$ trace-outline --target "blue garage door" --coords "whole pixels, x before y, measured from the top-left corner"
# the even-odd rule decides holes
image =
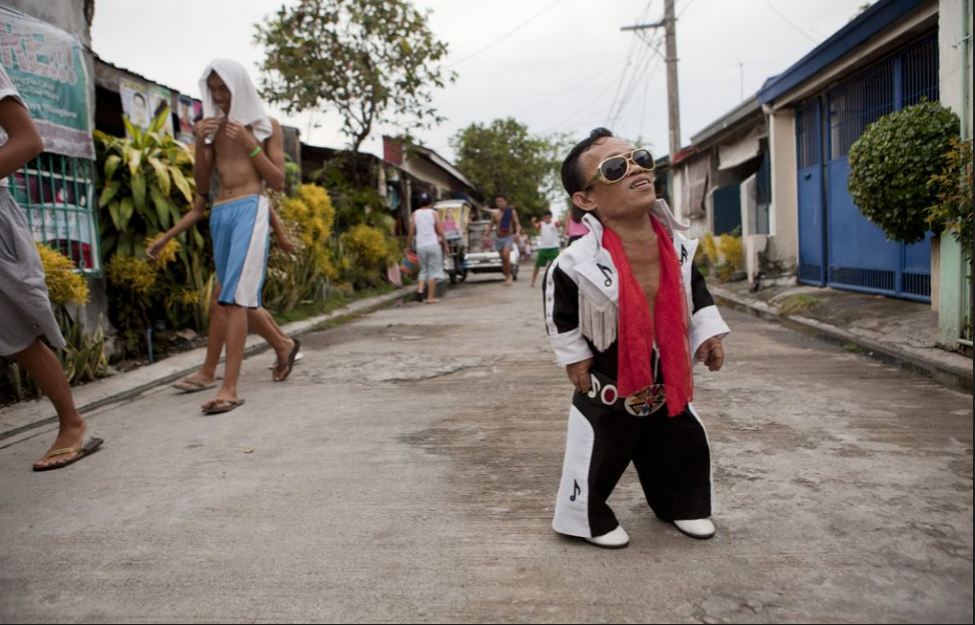
[[[922,242],[911,245],[887,241],[883,231],[864,217],[854,203],[847,188],[849,150],[870,123],[893,111],[918,102],[923,98],[938,100],[938,50],[936,37],[929,37],[900,54],[874,65],[801,108],[798,114],[797,131],[799,138],[800,281],[930,302],[930,235]],[[823,138],[826,157],[824,166],[803,160],[803,144],[814,144],[812,132]],[[825,115],[817,115],[820,107],[825,110]],[[818,135],[824,126],[828,131]],[[816,276],[815,267],[822,268]]]

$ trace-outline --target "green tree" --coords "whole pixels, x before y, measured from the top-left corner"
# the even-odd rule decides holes
[[[261,92],[271,102],[280,104],[288,114],[333,107],[343,119],[342,132],[349,138],[352,151],[356,152],[378,122],[395,120],[406,132],[443,121],[431,104],[434,89],[454,80],[454,73],[445,71],[440,64],[447,54],[447,45],[434,37],[427,24],[428,13],[421,13],[406,0],[300,0],[296,4],[282,6],[266,24],[256,24],[255,41],[266,48],[267,56],[262,64]]]
[[[527,127],[512,118],[494,120],[488,125],[474,123],[460,131],[449,141],[458,156],[457,166],[484,192],[486,199],[493,199],[497,194],[502,194],[525,215],[540,217],[550,206],[549,197],[560,188],[559,171],[561,161],[559,155],[560,140],[530,134]]]

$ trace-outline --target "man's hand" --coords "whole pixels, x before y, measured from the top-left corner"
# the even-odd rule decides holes
[[[232,120],[228,120],[226,126],[226,136],[243,148],[248,154],[254,151],[260,145],[251,132],[243,125],[238,122]]]
[[[193,126],[193,132],[197,139],[198,140],[209,138],[213,138],[219,129],[221,118],[207,118],[199,121]]]
[[[589,371],[594,361],[593,357],[579,362],[571,364],[566,367],[567,374],[570,380],[577,390],[584,393],[588,393],[591,388],[591,383]]]
[[[714,372],[718,371],[722,368],[724,361],[724,354],[722,342],[719,337],[712,337],[703,343],[696,352],[696,359],[706,365],[710,371]]]

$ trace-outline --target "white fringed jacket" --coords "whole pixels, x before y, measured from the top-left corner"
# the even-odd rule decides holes
[[[603,226],[593,215],[588,214],[582,219],[591,231],[564,250],[547,272],[543,287],[544,308],[549,339],[560,364],[565,366],[591,358],[596,359],[592,369],[617,380],[618,273],[609,252],[602,247]],[[664,201],[658,199],[649,213],[662,223],[672,239],[682,270],[684,289],[688,299],[688,309],[691,313],[689,342],[691,359],[705,341],[712,337],[722,337],[731,332],[720,314],[702,276],[692,262],[699,242],[686,238],[679,232],[688,229],[677,221]]]

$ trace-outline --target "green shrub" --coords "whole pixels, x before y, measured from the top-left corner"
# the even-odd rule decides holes
[[[212,266],[212,246],[202,224],[195,225],[178,237],[178,249],[172,262],[160,263],[154,268],[144,266],[146,243],[174,225],[189,209],[195,193],[195,185],[192,175],[194,157],[186,147],[160,131],[169,109],[159,114],[145,131],[126,123],[128,138],[119,138],[95,131],[100,176],[99,199],[102,248],[106,261],[106,274],[109,280],[109,319],[120,332],[122,353],[142,354],[146,328],[160,324],[171,330],[187,328],[204,331],[208,321],[209,302],[207,297]]]
[[[884,116],[869,126],[850,150],[848,187],[854,201],[864,215],[884,231],[888,239],[912,243],[922,240],[928,229],[927,209],[937,202],[936,192],[928,183],[931,178],[945,169],[945,153],[950,150],[952,138],[958,135],[959,119],[953,112],[939,103],[924,102]]]

